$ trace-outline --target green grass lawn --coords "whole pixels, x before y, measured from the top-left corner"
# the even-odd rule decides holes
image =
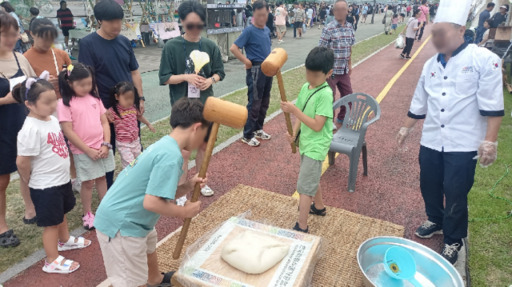
[[[505,109],[508,111],[505,115],[499,134],[498,159],[491,167],[485,169],[478,167],[473,188],[469,195],[469,215],[470,219],[469,230],[469,238],[470,258],[469,262],[472,286],[501,286],[506,287],[512,285],[512,218],[504,219],[480,220],[486,218],[506,217],[512,210],[512,205],[503,200],[496,199],[489,196],[489,192],[496,182],[506,173],[507,165],[512,165],[512,118],[509,113],[510,109]],[[505,176],[494,190],[495,195],[512,200],[512,173]],[[510,107],[512,103],[512,97],[505,89],[505,107]]]
[[[4,271],[11,266],[17,263],[34,252],[42,248],[41,234],[42,229],[38,228],[33,225],[24,225],[22,222],[24,211],[24,205],[19,190],[19,181],[17,180],[11,182],[7,190],[7,222],[10,228],[14,229],[22,244],[16,248],[2,249],[0,259],[0,272]],[[389,44],[395,40],[396,36],[380,35],[370,39],[356,44],[353,48],[353,63],[357,63],[377,50]],[[283,75],[287,96],[290,101],[295,100],[305,80],[305,67],[300,67],[287,72]],[[148,129],[143,127],[141,136],[143,145],[147,147],[162,137],[170,132],[169,118],[153,124],[157,132],[153,133]],[[70,230],[80,227],[82,223],[81,219],[82,211],[80,196],[77,193],[77,204],[73,211],[68,214],[68,221]],[[268,112],[270,114],[276,111],[280,108],[280,97],[275,78],[271,95],[271,103]],[[240,104],[245,106],[247,102],[246,89],[232,93],[222,99]],[[239,130],[221,126],[218,136],[217,145],[240,132]],[[121,166],[119,156],[116,156],[116,174],[122,170]],[[93,210],[95,210],[99,202],[96,192],[93,196]]]

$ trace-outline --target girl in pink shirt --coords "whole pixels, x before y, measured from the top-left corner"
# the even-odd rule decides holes
[[[123,168],[132,162],[141,152],[141,145],[139,135],[138,121],[144,123],[152,132],[156,132],[154,128],[148,120],[144,116],[139,113],[140,107],[140,97],[137,90],[131,82],[121,82],[112,88],[111,93],[111,107],[107,113],[109,121],[113,123],[115,128],[116,144],[117,149],[120,155]]]
[[[115,166],[110,137],[109,123],[105,114],[106,111],[96,91],[96,85],[93,72],[91,68],[80,63],[69,67],[59,75],[59,85],[62,98],[59,100],[57,109],[59,121],[64,134],[69,141],[70,148],[76,168],[77,176],[82,183],[80,194],[83,208],[83,225],[85,229],[90,230],[94,229],[94,215],[91,210],[92,190],[95,185],[101,201],[107,191],[107,186],[105,174],[114,170]]]
[[[396,30],[398,25],[399,19],[398,14],[394,14],[392,20],[392,22],[390,34],[393,34]]]

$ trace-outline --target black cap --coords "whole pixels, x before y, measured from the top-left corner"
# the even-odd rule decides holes
[[[124,17],[124,13],[122,8],[118,3],[113,0],[101,0],[99,3],[94,6],[94,15],[96,19],[100,21],[105,20],[114,20],[123,19]]]

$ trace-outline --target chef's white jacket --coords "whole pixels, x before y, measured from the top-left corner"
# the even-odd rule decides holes
[[[485,48],[464,44],[455,51],[449,61],[445,64],[443,55],[437,54],[426,62],[412,100],[408,116],[417,119],[425,119],[421,141],[421,145],[437,151],[452,152],[467,152],[476,151],[485,137],[486,133],[488,116],[504,116],[504,110],[501,59],[496,55]]]

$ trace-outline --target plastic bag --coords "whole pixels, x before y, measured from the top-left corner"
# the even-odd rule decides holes
[[[398,37],[395,42],[395,47],[398,49],[403,49],[405,45],[405,40],[403,35],[399,34]]]

